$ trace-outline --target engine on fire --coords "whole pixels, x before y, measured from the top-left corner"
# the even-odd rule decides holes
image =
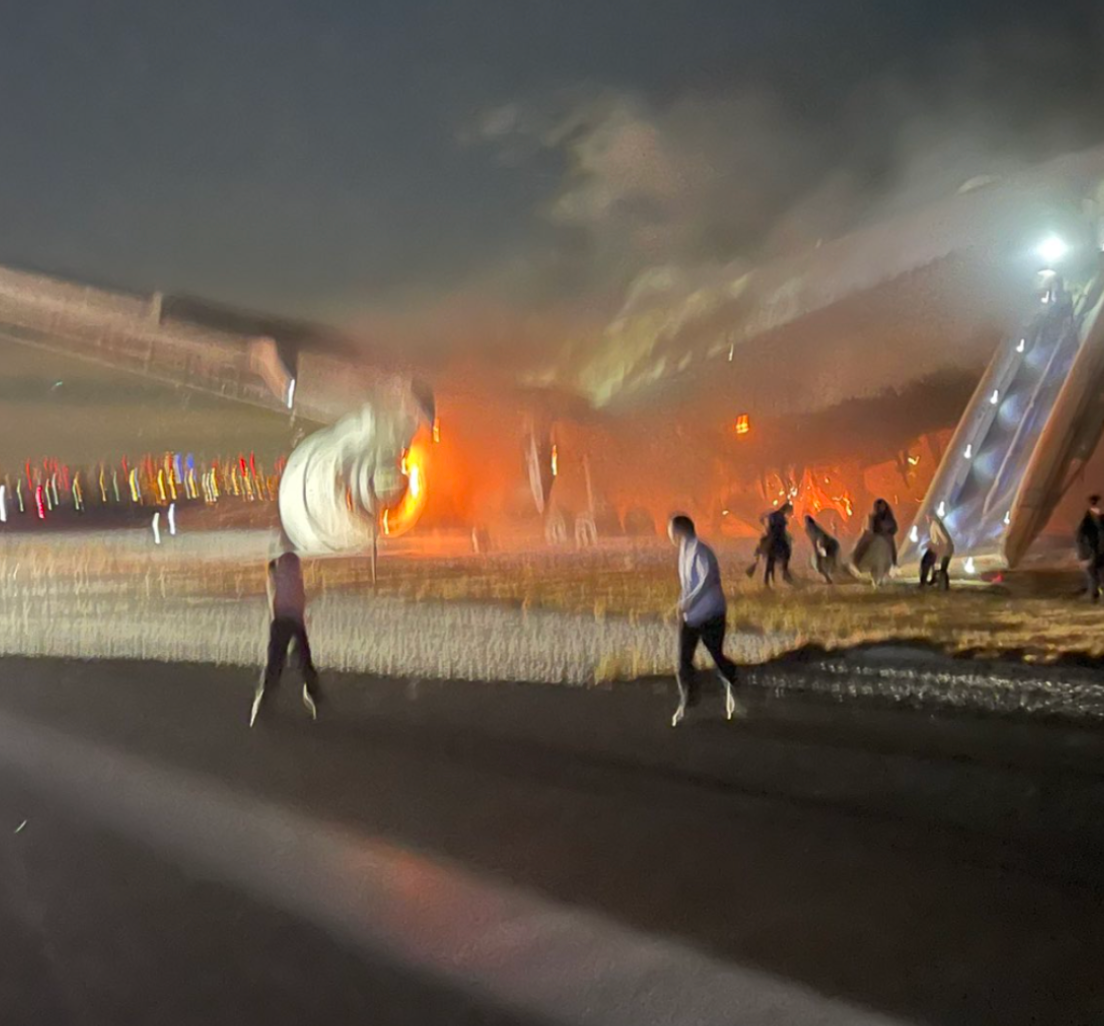
[[[345,416],[330,427],[308,436],[290,455],[279,489],[279,510],[284,533],[298,551],[313,554],[363,551],[371,546],[378,532],[397,536],[414,524],[425,500],[425,445],[418,435],[432,419],[432,412],[408,389],[379,393],[358,410]]]

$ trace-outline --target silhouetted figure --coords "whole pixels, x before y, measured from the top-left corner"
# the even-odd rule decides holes
[[[294,552],[287,551],[268,563],[267,588],[271,621],[266,666],[256,691],[251,713],[250,726],[255,723],[265,695],[278,684],[286,664],[289,646],[294,643],[303,680],[302,702],[313,719],[317,717],[318,689],[318,676],[313,664],[305,623],[306,598],[300,559]]]
[[[788,502],[777,510],[762,515],[759,520],[766,526],[766,531],[758,543],[753,564],[748,568],[747,575],[753,577],[761,557],[765,559],[764,585],[770,587],[775,579],[775,568],[780,563],[783,579],[792,585],[792,577],[789,570],[789,563],[792,556],[792,543],[788,531],[788,519],[793,513],[793,506]]]
[[[839,541],[822,528],[811,515],[805,515],[805,531],[813,550],[813,566],[817,573],[821,575],[828,584],[834,584],[833,575],[838,571],[840,546]]]
[[[868,574],[876,585],[883,582],[897,562],[897,550],[895,537],[899,528],[890,504],[885,499],[877,499],[868,520],[868,526],[852,554],[852,564],[858,572]]]
[[[954,543],[949,531],[941,518],[934,514],[928,514],[927,519],[929,527],[929,537],[922,554],[920,569],[920,586],[941,585],[944,591],[950,589],[949,566],[955,550]]]
[[[678,604],[679,628],[677,685],[679,690],[679,703],[672,720],[672,726],[677,726],[684,717],[686,709],[697,704],[699,700],[698,683],[694,667],[694,660],[699,642],[703,642],[712,659],[725,687],[726,717],[731,720],[738,710],[744,711],[732,692],[737,680],[737,666],[724,653],[727,605],[721,582],[720,570],[714,551],[697,537],[693,521],[687,516],[677,515],[670,519],[668,533],[671,540],[679,549],[678,568],[681,590]]]
[[[1101,498],[1098,494],[1089,497],[1089,506],[1077,529],[1076,536],[1077,557],[1082,566],[1086,581],[1086,591],[1090,600],[1095,603],[1099,601],[1104,577],[1104,522],[1101,511]]]

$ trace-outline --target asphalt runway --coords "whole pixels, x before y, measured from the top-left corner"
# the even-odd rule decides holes
[[[1104,1021],[1104,735],[1055,724],[977,719],[753,694],[748,719],[727,725],[715,693],[677,731],[669,727],[673,688],[642,686],[597,690],[330,677],[320,720],[309,722],[289,685],[256,730],[246,726],[253,675],[201,666],[5,659],[0,664],[0,1014],[5,1024],[592,1023],[784,1023],[1085,1024]]]

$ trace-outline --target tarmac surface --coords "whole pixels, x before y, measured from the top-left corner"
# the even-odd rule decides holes
[[[4,1024],[593,1023],[776,1023],[1085,1024],[1104,1021],[1104,732],[1024,720],[957,717],[788,696],[749,695],[750,716],[729,725],[712,691],[677,731],[669,727],[674,688],[656,685],[594,690],[331,676],[318,723],[305,717],[291,680],[255,730],[246,726],[254,674],[199,665],[9,659],[0,662],[0,1016]]]

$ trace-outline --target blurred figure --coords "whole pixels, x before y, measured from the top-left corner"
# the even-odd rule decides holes
[[[868,575],[876,586],[880,584],[890,575],[891,570],[897,563],[897,550],[895,537],[899,528],[890,504],[885,499],[876,499],[868,524],[853,553],[851,562],[858,573]]]
[[[953,539],[941,518],[934,514],[928,514],[926,519],[929,526],[929,538],[922,554],[920,569],[920,587],[941,584],[944,591],[950,588],[949,566],[955,550]]]
[[[745,711],[732,692],[737,680],[737,667],[724,653],[727,605],[721,582],[720,569],[714,552],[697,537],[693,521],[685,515],[675,515],[669,521],[668,536],[679,549],[678,567],[681,590],[677,608],[680,622],[679,632],[677,681],[680,702],[672,719],[672,726],[677,726],[684,717],[686,709],[697,704],[700,696],[694,665],[694,659],[699,642],[703,642],[714,663],[725,687],[726,717],[731,720],[738,710],[742,716]]]
[[[813,550],[813,557],[812,564],[817,573],[821,575],[828,584],[834,584],[833,575],[838,571],[840,546],[839,541],[822,528],[811,515],[805,515],[805,531]]]
[[[1101,496],[1092,494],[1089,498],[1089,506],[1077,529],[1076,536],[1077,557],[1082,566],[1086,581],[1086,591],[1091,602],[1099,602],[1104,574],[1104,522],[1101,511]]]
[[[266,666],[256,691],[249,725],[254,726],[266,693],[278,684],[286,663],[289,645],[295,643],[299,665],[304,681],[302,695],[303,704],[313,719],[317,718],[318,690],[318,675],[313,664],[305,623],[306,598],[300,559],[293,551],[284,551],[280,556],[268,563],[267,588],[271,621]]]
[[[788,520],[794,511],[792,504],[788,502],[777,510],[762,515],[759,520],[766,526],[766,532],[761,538],[757,547],[753,564],[748,568],[747,575],[753,577],[761,557],[765,559],[764,585],[769,588],[774,582],[776,565],[781,564],[782,575],[786,583],[793,584],[789,568],[789,563],[792,556],[792,543],[788,530]]]

